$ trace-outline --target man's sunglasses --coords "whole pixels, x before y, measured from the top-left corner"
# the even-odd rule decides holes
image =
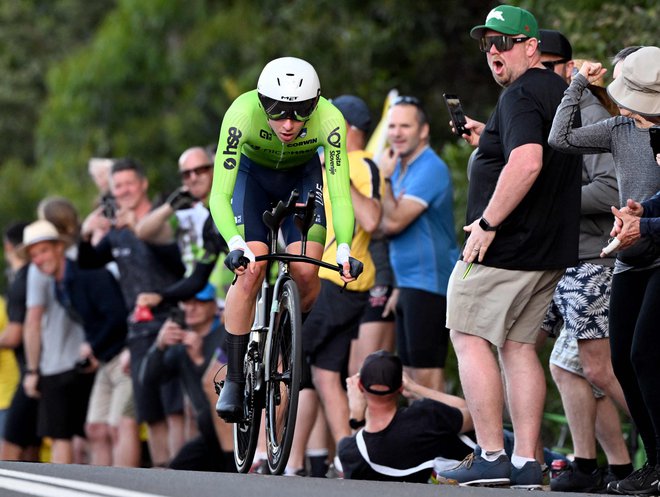
[[[183,179],[188,179],[194,174],[197,176],[210,172],[213,167],[213,164],[204,164],[199,166],[189,169],[181,171],[179,173]]]
[[[299,121],[306,121],[310,118],[316,107],[318,102],[318,97],[299,102],[286,102],[272,99],[263,95],[259,94],[259,99],[268,118],[272,120],[280,120],[289,119]]]
[[[554,67],[557,65],[565,64],[569,62],[569,59],[559,59],[561,60],[550,61],[546,61],[542,62],[542,65],[546,68],[554,71]]]
[[[512,37],[504,35],[497,35],[493,36],[486,36],[481,38],[479,42],[479,47],[481,51],[486,53],[490,51],[492,46],[494,45],[498,52],[503,52],[511,50],[513,48],[514,44],[521,43],[529,39],[529,37]]]

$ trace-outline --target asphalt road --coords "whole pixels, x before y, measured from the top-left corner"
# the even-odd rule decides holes
[[[524,496],[525,491],[520,490],[445,486],[383,482],[369,482],[342,480],[258,475],[245,475],[180,471],[157,469],[115,468],[80,465],[57,465],[51,464],[0,462],[0,497],[23,497],[27,496],[52,497],[237,497],[391,497],[487,497]],[[584,496],[588,494],[543,492],[543,496],[554,497]]]

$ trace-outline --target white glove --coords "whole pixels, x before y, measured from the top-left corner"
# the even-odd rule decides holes
[[[245,257],[251,262],[255,262],[255,256],[253,252],[249,248],[247,244],[240,235],[234,235],[228,242],[228,247],[230,252],[235,250],[239,250],[243,251]]]
[[[342,243],[337,246],[336,260],[338,264],[343,266],[344,262],[348,262],[350,254],[350,249],[347,243]]]

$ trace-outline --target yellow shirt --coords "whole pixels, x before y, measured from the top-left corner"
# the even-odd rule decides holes
[[[9,349],[0,349],[0,409],[7,409],[11,403],[13,396],[19,380],[19,371],[15,356],[14,351]],[[8,323],[8,319],[6,311],[6,304],[4,298],[0,297],[0,333],[3,333]]]
[[[353,186],[363,195],[369,198],[381,199],[382,185],[377,167],[371,159],[371,153],[364,151],[353,151],[348,154],[350,171],[350,179]],[[356,221],[354,234],[351,245],[351,257],[360,260],[364,265],[364,271],[356,281],[349,283],[347,289],[354,291],[367,291],[375,284],[375,267],[368,249],[371,235],[363,230]],[[336,259],[337,244],[333,227],[331,206],[325,179],[325,169],[324,171],[324,200],[326,212],[327,226],[326,244],[323,256],[323,261],[335,265]],[[343,282],[340,277],[338,272],[322,268],[319,272],[320,277],[329,280],[338,285],[343,286]]]

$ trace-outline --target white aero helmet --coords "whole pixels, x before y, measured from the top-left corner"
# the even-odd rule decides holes
[[[271,61],[264,67],[258,80],[257,87],[259,99],[269,119],[277,120],[286,119],[292,119],[300,121],[307,121],[315,109],[321,92],[319,78],[313,66],[302,59],[291,57],[282,57]]]

